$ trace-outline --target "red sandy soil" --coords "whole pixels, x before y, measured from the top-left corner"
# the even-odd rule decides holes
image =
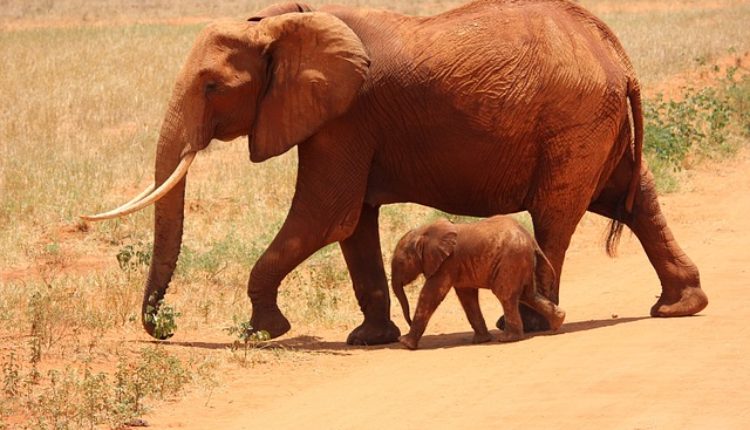
[[[626,233],[617,259],[608,259],[602,249],[605,221],[594,216],[584,218],[574,238],[562,277],[562,306],[569,312],[567,322],[556,335],[541,334],[513,344],[470,345],[470,329],[453,294],[438,309],[418,351],[404,350],[399,344],[364,348],[347,347],[343,342],[347,332],[307,333],[294,330],[277,344],[311,353],[298,360],[237,370],[220,376],[221,384],[206,406],[207,392],[196,390],[178,402],[164,406],[146,418],[154,429],[211,429],[298,428],[319,429],[511,428],[640,429],[750,429],[750,336],[747,300],[750,224],[747,215],[750,211],[750,151],[745,150],[734,160],[706,165],[693,171],[682,192],[661,198],[663,209],[680,244],[699,266],[704,287],[712,303],[696,317],[653,319],[647,313],[660,291],[658,279],[635,238]],[[482,297],[484,313],[491,327],[501,311],[495,299],[485,293]],[[394,321],[406,329],[396,304],[392,309]],[[225,336],[204,341],[227,342]],[[211,343],[185,347],[211,347]]]

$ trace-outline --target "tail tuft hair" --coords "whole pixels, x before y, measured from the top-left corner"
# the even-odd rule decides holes
[[[609,257],[613,258],[617,256],[617,249],[622,233],[624,224],[618,220],[612,219],[609,225],[609,229],[606,240],[606,252]]]

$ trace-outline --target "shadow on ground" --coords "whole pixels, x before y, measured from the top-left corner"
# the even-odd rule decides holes
[[[336,355],[350,355],[351,351],[360,350],[405,349],[400,343],[368,346],[348,345],[343,341],[330,341],[314,335],[301,335],[285,339],[268,342],[257,347],[265,349],[286,349],[298,351]],[[569,334],[651,319],[647,316],[635,317],[617,318],[571,322],[564,324],[558,332],[527,333],[527,339],[539,336],[551,336]],[[423,336],[420,342],[420,349],[427,350],[472,346],[473,332],[467,332],[449,333]],[[229,349],[233,347],[233,342],[203,342],[167,341],[167,345],[189,348],[212,349]],[[496,342],[490,342],[483,345],[500,345]],[[160,343],[157,341],[139,341],[146,343]],[[490,332],[496,335],[499,330],[493,330]]]

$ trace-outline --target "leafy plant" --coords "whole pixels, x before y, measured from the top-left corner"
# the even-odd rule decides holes
[[[236,340],[233,345],[232,352],[242,348],[243,354],[240,363],[245,367],[248,363],[248,356],[250,351],[260,345],[262,346],[263,342],[270,340],[270,335],[266,330],[255,331],[251,324],[248,320],[241,319],[235,315],[233,318],[233,325],[224,329],[227,333],[236,337]]]
[[[181,313],[176,311],[173,307],[165,304],[163,299],[159,301],[158,310],[154,309],[151,305],[147,306],[146,312],[144,316],[145,321],[154,325],[154,334],[159,339],[165,339],[171,337],[175,333],[177,326],[176,319],[180,317]]]
[[[270,340],[270,335],[266,330],[254,331],[254,330],[249,320],[241,319],[235,315],[233,318],[233,325],[224,329],[229,335],[233,335],[240,341],[246,344],[256,342],[262,342]]]
[[[119,266],[121,270],[128,273],[136,271],[142,268],[148,267],[152,254],[152,246],[139,241],[134,244],[129,244],[121,247],[116,256]]]

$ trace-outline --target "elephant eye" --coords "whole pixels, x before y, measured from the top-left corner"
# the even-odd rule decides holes
[[[207,82],[205,86],[205,93],[208,94],[216,92],[219,88],[219,84],[215,82]]]

